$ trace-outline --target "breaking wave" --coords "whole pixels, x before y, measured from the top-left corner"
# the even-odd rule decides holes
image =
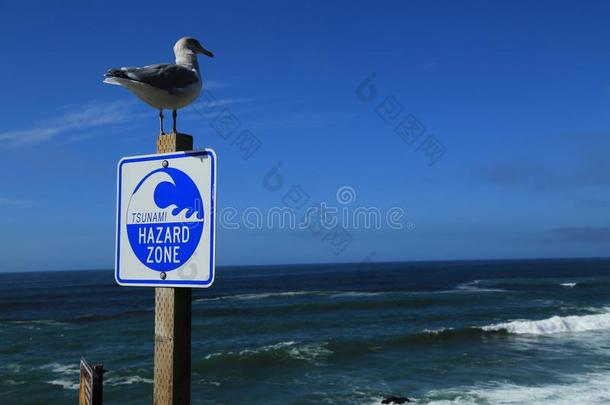
[[[610,312],[605,313],[586,315],[556,316],[540,320],[517,320],[480,327],[485,331],[505,331],[512,334],[521,334],[544,335],[560,333],[579,332],[601,330],[606,330],[610,329]]]
[[[274,298],[282,298],[299,296],[314,295],[319,295],[323,292],[309,291],[290,291],[288,292],[274,292],[256,293],[240,294],[224,296],[212,298],[203,298],[195,300],[196,301],[228,300],[256,300]]]
[[[79,383],[72,380],[60,379],[56,379],[54,380],[46,381],[46,383],[59,386],[67,390],[77,390],[79,387]]]
[[[48,370],[53,373],[59,374],[62,377],[47,381],[45,382],[48,384],[59,386],[67,390],[77,390],[79,387],[79,379],[78,375],[79,371],[79,366],[74,364],[63,364],[55,362],[47,364],[38,367],[39,369],[44,370]]]
[[[563,384],[560,383],[530,386],[505,383],[494,383],[478,386],[432,391],[416,402],[429,405],[467,405],[490,404],[502,405],[523,404],[558,405],[589,404],[601,404],[610,402],[610,373],[593,373],[580,376]]]
[[[498,292],[505,292],[507,291],[499,288],[487,288],[481,285],[479,279],[475,281],[461,284],[452,289],[443,290],[417,291],[335,291],[295,291],[273,292],[247,293],[195,299],[196,302],[202,302],[232,300],[257,300],[302,297],[343,298],[367,298],[388,296],[392,298],[405,297],[416,297],[424,295],[435,296],[456,293]]]
[[[367,297],[371,297],[383,295],[388,293],[381,292],[377,292],[355,291],[346,291],[344,292],[338,292],[330,294],[331,299],[332,298],[350,298]]]
[[[54,373],[65,375],[77,375],[80,369],[78,364],[63,364],[55,362],[46,364],[39,367],[39,369],[45,370],[49,370]]]
[[[321,343],[299,344],[293,341],[287,341],[252,349],[246,349],[239,351],[228,351],[211,353],[205,356],[201,364],[205,367],[222,366],[233,365],[237,366],[247,364],[253,366],[259,365],[263,366],[285,362],[296,361],[303,361],[315,365],[334,353],[327,346],[325,342]]]
[[[389,339],[390,343],[396,344],[411,343],[430,343],[436,341],[463,339],[474,339],[491,334],[502,335],[550,335],[562,333],[573,333],[593,331],[610,330],[610,308],[604,308],[602,313],[583,315],[555,316],[540,320],[517,320],[477,327],[475,326],[462,328],[442,327],[431,329],[425,329],[418,333],[399,336]]]
[[[152,384],[154,380],[147,378],[142,377],[135,375],[134,376],[118,377],[112,377],[107,379],[104,383],[106,385],[115,386],[126,385],[130,385],[136,383],[143,383]]]
[[[475,281],[459,284],[455,289],[456,291],[473,292],[504,292],[507,290],[496,288],[487,288],[481,286],[483,280],[473,280]]]

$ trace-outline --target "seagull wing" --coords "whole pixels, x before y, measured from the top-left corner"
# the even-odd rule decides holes
[[[111,69],[106,73],[105,77],[113,77],[126,79],[141,83],[147,84],[153,87],[164,90],[170,93],[174,93],[197,82],[199,78],[196,72],[186,67],[174,64],[157,64],[141,67],[125,67],[117,69]]]

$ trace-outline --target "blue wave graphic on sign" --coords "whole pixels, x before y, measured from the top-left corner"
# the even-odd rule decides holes
[[[148,173],[136,186],[132,194],[127,213],[127,232],[131,247],[138,258],[144,265],[153,270],[168,272],[176,269],[188,261],[199,244],[203,230],[204,211],[202,198],[196,185],[190,177],[182,171],[174,168],[161,168]],[[151,207],[157,207],[151,211]]]
[[[173,183],[165,181],[158,184],[154,192],[154,201],[158,208],[166,208],[172,205],[176,205],[172,212],[175,216],[184,209],[188,210],[186,214],[187,217],[191,216],[197,207],[193,203],[201,203],[201,196],[196,186],[190,177],[180,170],[173,168],[163,168],[152,171],[139,182],[134,191],[134,195],[144,182],[154,174],[160,172],[166,173],[172,178]],[[203,208],[197,212],[197,219],[203,219]]]

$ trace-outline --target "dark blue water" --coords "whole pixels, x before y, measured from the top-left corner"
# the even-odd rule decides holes
[[[220,268],[213,288],[193,291],[193,404],[374,404],[387,395],[405,395],[425,404],[594,404],[610,402],[610,260],[544,260],[534,261],[459,262],[362,265],[332,265]],[[0,274],[0,404],[44,403],[51,404],[75,403],[77,394],[79,357],[102,362],[109,371],[105,376],[105,404],[139,404],[152,402],[154,288],[118,287],[109,271]]]

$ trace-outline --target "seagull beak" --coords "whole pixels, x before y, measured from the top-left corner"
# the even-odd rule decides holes
[[[210,51],[206,49],[202,46],[201,46],[199,50],[199,53],[203,54],[209,57],[214,57],[213,53]]]

